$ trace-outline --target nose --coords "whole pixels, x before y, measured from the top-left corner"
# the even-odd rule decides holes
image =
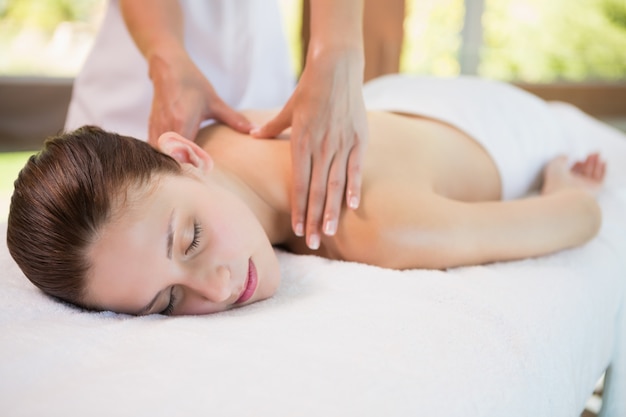
[[[231,283],[231,271],[225,266],[218,266],[206,276],[195,278],[190,286],[191,286],[194,292],[210,301],[218,303],[225,301],[232,295]]]

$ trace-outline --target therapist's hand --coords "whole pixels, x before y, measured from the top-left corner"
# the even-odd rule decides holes
[[[223,123],[242,133],[248,133],[252,127],[250,121],[226,104],[217,94],[211,84],[196,66],[185,52],[170,56],[155,56],[150,61],[150,77],[152,81],[154,94],[149,121],[149,143],[155,145],[158,138],[163,132],[174,131],[191,140],[195,140],[201,122],[207,119],[214,119]]]
[[[366,113],[362,93],[363,71],[363,59],[359,50],[349,54],[344,52],[334,54],[310,53],[299,83],[290,99],[280,113],[266,124],[250,132],[254,137],[265,138],[275,137],[288,127],[292,127],[291,140],[293,175],[291,198],[292,202],[292,227],[297,236],[305,235],[308,247],[315,250],[319,247],[322,233],[332,236],[336,233],[344,196],[348,207],[357,209],[361,198],[362,162],[368,138]]]

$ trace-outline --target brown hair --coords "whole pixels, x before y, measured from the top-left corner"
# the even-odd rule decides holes
[[[86,251],[98,232],[111,218],[116,199],[129,191],[129,186],[145,184],[157,173],[180,173],[180,165],[173,159],[157,151],[146,143],[133,138],[111,133],[94,126],[85,126],[74,131],[48,138],[40,152],[30,158],[15,181],[8,219],[7,244],[11,255],[29,280],[47,294],[79,306],[90,307],[84,304],[85,278],[90,268],[90,263],[86,256]]]

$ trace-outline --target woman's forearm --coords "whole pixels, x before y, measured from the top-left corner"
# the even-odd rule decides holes
[[[149,64],[154,57],[179,53],[184,50],[183,25],[183,17],[180,5],[177,0],[119,0],[121,11],[127,27],[135,43]]]
[[[363,61],[363,0],[311,0],[310,4],[311,34],[308,49],[307,61],[316,59],[320,56],[332,56],[349,54],[359,60]]]

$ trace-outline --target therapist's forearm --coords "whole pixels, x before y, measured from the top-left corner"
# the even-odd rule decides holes
[[[119,0],[121,11],[127,27],[135,43],[149,64],[154,57],[161,57],[184,52],[183,17],[179,2],[175,0]]]
[[[313,59],[321,55],[331,55],[349,53],[359,60],[363,60],[363,0],[310,0],[310,15],[311,31],[307,57]]]

